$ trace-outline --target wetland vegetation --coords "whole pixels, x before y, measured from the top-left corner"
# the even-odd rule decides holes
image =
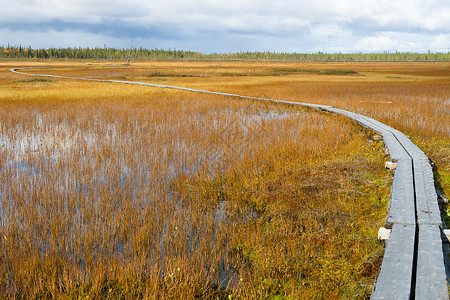
[[[170,299],[175,298],[242,299],[251,298],[365,298],[369,296],[382,259],[383,245],[377,238],[377,230],[384,222],[393,173],[383,168],[387,159],[382,142],[373,138],[373,133],[342,117],[301,108],[165,89],[51,78],[26,77],[8,72],[13,67],[50,67],[26,71],[32,73],[153,82],[168,81],[172,85],[259,97],[326,104],[368,115],[408,134],[435,163],[437,184],[447,193],[450,189],[450,90],[449,63],[382,63],[206,62],[165,61],[133,62],[128,68],[100,60],[61,61],[1,60],[0,66],[0,297],[69,297]]]

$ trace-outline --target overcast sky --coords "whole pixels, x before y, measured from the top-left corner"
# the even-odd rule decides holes
[[[191,50],[206,53],[217,52],[260,51],[293,52],[351,52],[410,51],[418,52],[435,51],[446,52],[450,50],[450,0],[240,0],[61,0],[0,0],[0,45],[21,45],[35,48],[60,47],[111,47],[128,48],[133,39],[133,47]]]

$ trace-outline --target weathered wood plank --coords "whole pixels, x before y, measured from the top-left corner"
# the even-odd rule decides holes
[[[388,210],[388,214],[385,226],[387,228],[392,228],[393,223],[413,225],[416,224],[416,210],[414,200],[414,187],[412,169],[412,161],[409,159],[402,159],[397,162],[397,167],[394,173],[394,178],[391,190],[390,200]]]
[[[392,128],[386,125],[371,118],[367,117],[363,117],[358,121],[367,125],[368,127],[373,129],[380,133],[381,133],[384,142],[389,151],[392,161],[396,161],[401,159],[405,159],[410,157],[408,153],[392,132]]]
[[[414,160],[414,167],[415,189],[416,199],[417,219],[418,225],[442,225],[441,212],[439,208],[438,198],[434,186],[434,180],[431,166],[427,160]]]
[[[423,151],[412,142],[406,135],[399,131],[392,128],[392,132],[406,150],[414,160],[428,160],[428,158]]]
[[[404,159],[411,158],[402,146],[391,132],[386,132],[388,133],[383,134],[383,140],[385,144],[389,151],[389,154],[393,162]]]
[[[380,299],[410,299],[412,282],[411,281],[413,274],[414,248],[415,233],[416,225],[410,225],[394,224],[392,229],[390,238],[387,242],[384,256],[380,272],[375,284],[371,299],[379,300]]]
[[[419,239],[418,250],[416,284],[415,295],[416,299],[449,299],[444,260],[441,236],[441,229],[436,225],[419,225]]]

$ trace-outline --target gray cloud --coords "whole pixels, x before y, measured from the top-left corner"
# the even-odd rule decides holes
[[[58,32],[68,32],[75,31],[88,33],[101,36],[108,36],[114,38],[120,38],[129,39],[138,38],[147,39],[151,38],[166,39],[179,39],[181,40],[185,38],[182,27],[170,24],[147,25],[141,26],[133,23],[110,19],[97,23],[89,23],[69,22],[58,20],[54,20],[45,22],[27,23],[0,23],[0,28],[12,31],[18,31],[34,33],[38,32],[47,33],[55,31]]]
[[[431,46],[434,51],[447,51],[450,46],[450,3],[446,0],[358,0],[346,0],[342,1],[322,0],[309,1],[287,0],[272,1],[264,0],[230,0],[226,1],[212,0],[193,0],[189,1],[171,0],[160,1],[132,0],[69,1],[65,0],[0,0],[0,44],[21,44],[35,47],[100,46],[128,47],[131,39],[135,40],[134,45],[149,48],[174,48],[207,52],[250,51],[258,50],[263,51],[313,52],[317,51],[338,52],[358,52],[391,50],[408,51],[427,51]],[[36,39],[43,35],[46,39]]]

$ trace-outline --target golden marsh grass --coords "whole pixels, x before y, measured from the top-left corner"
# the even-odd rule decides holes
[[[187,298],[238,299],[289,296],[293,298],[364,298],[369,295],[381,261],[383,245],[376,238],[377,229],[384,224],[392,174],[384,169],[385,156],[382,143],[373,139],[371,134],[345,118],[298,108],[148,87],[58,79],[41,80],[9,73],[11,67],[33,65],[27,62],[2,62],[0,66],[0,254],[0,292],[3,297]],[[54,67],[30,72],[152,82],[255,96],[329,104],[372,116],[411,135],[438,164],[442,187],[448,188],[448,99],[448,64],[306,64],[284,63],[150,62],[133,63],[128,69],[90,60],[82,63],[67,61],[34,65]],[[355,70],[354,75],[341,70]]]

